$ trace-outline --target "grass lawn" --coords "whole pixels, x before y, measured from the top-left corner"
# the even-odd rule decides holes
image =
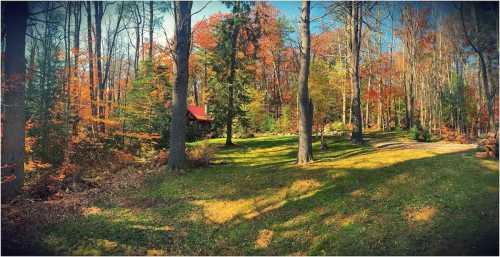
[[[318,141],[314,146],[314,163],[307,166],[296,166],[297,138],[292,136],[273,136],[248,139],[235,139],[236,147],[221,147],[216,155],[215,164],[208,168],[195,169],[182,176],[161,173],[149,177],[145,186],[139,189],[123,191],[94,203],[93,207],[85,209],[81,216],[44,228],[41,244],[52,254],[85,255],[276,255],[426,255],[498,254],[499,187],[498,161],[476,159],[473,150],[456,150],[452,148],[412,147],[376,148],[372,145],[354,146],[345,138],[335,137],[328,138],[329,150],[320,152]],[[372,142],[384,142],[401,138],[396,134],[372,134]],[[222,145],[222,138],[209,142]]]

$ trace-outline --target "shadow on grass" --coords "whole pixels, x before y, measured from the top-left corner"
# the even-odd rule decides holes
[[[378,168],[325,168],[320,165],[297,166],[293,164],[295,139],[285,138],[276,143],[270,140],[242,142],[240,148],[272,148],[288,144],[289,148],[272,152],[264,151],[256,156],[223,156],[232,159],[230,164],[195,170],[182,177],[166,175],[150,178],[147,186],[138,192],[126,192],[122,194],[136,204],[124,204],[117,201],[105,201],[97,206],[108,212],[71,221],[46,229],[43,244],[57,254],[146,254],[148,249],[160,249],[171,255],[427,255],[498,255],[498,173],[481,165],[481,160],[472,158],[464,159],[473,152],[460,152],[404,161]],[[322,158],[332,161],[370,153],[370,148],[350,145],[343,140],[331,139],[331,150],[318,154],[321,165]],[[140,203],[149,199],[157,199],[154,204],[145,206]],[[167,225],[174,228],[166,231],[160,229]],[[128,215],[121,214],[124,209]]]

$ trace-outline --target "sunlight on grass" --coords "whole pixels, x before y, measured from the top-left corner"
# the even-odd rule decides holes
[[[480,165],[485,168],[489,170],[490,171],[497,172],[497,174],[499,170],[498,161],[485,159],[481,159],[483,160],[480,160]]]
[[[255,243],[255,247],[258,248],[264,248],[268,247],[269,244],[272,239],[273,233],[273,231],[266,229],[262,229],[264,230],[259,231],[258,237]]]
[[[231,220],[238,215],[250,212],[254,209],[252,205],[254,201],[253,199],[249,199],[245,200],[228,201],[216,200],[203,200],[193,201],[192,203],[199,206],[203,207],[203,217],[211,223],[221,224]]]
[[[203,217],[211,223],[221,224],[229,221],[237,217],[241,216],[247,219],[251,219],[265,213],[281,207],[289,200],[294,199],[301,199],[310,196],[315,192],[314,190],[320,187],[321,183],[313,179],[296,180],[289,187],[285,187],[279,190],[274,190],[273,192],[253,197],[248,199],[228,200],[200,200],[192,201],[193,204],[203,208]],[[195,218],[196,215],[191,214]]]
[[[404,255],[463,254],[482,246],[484,237],[491,237],[499,231],[490,231],[498,222],[498,161],[489,159],[481,160],[473,157],[473,151],[454,146],[447,150],[441,145],[420,145],[407,149],[378,149],[367,146],[353,146],[347,138],[329,138],[329,150],[317,151],[319,144],[315,142],[315,162],[306,166],[295,165],[297,139],[293,137],[267,137],[235,140],[236,147],[223,147],[221,138],[209,141],[220,147],[215,157],[218,164],[205,168],[198,168],[182,176],[163,174],[150,178],[147,186],[138,190],[132,190],[82,210],[82,218],[49,228],[44,244],[58,254],[104,255],[361,255]],[[391,140],[397,140],[398,135],[392,135]]]
[[[410,209],[406,211],[406,215],[409,220],[409,221],[416,222],[422,222],[426,223],[431,221],[433,217],[437,214],[437,208],[429,206],[424,207],[419,209],[411,208]]]
[[[416,150],[409,150],[403,150],[377,151],[370,153],[358,155],[349,158],[332,161],[319,161],[314,163],[305,169],[313,169],[319,167],[342,168],[365,169],[374,169],[381,168],[403,162],[411,160],[433,157],[435,154],[428,151]]]

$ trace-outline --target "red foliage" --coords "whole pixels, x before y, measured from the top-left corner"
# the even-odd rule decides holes
[[[218,13],[211,16],[207,19],[202,20],[196,23],[193,28],[192,35],[193,39],[193,43],[197,46],[201,48],[208,49],[214,49],[217,43],[216,39],[214,35],[214,29],[220,21],[229,14]]]

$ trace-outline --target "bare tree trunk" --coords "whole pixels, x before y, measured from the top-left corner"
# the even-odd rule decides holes
[[[65,90],[64,118],[65,126],[65,135],[64,139],[66,148],[64,152],[64,161],[69,163],[69,151],[71,138],[70,125],[71,107],[70,109],[71,101],[71,79],[72,75],[71,68],[71,33],[70,29],[71,27],[71,23],[72,3],[68,1],[65,13],[66,14],[64,30],[65,54],[66,81]]]
[[[149,50],[148,55],[151,62],[153,61],[153,20],[154,22],[153,11],[154,3],[155,2],[151,1],[149,3],[149,20],[150,18],[149,25]]]
[[[95,12],[95,23],[96,33],[95,37],[96,45],[97,72],[98,84],[98,118],[100,119],[98,129],[99,132],[104,133],[105,131],[105,126],[103,120],[105,117],[105,105],[104,92],[105,90],[102,73],[102,64],[101,41],[101,25],[103,14],[103,2],[96,1],[98,2],[94,2]]]
[[[104,85],[101,87],[105,88],[106,86],[109,75],[111,63],[111,59],[113,55],[113,51],[115,47],[116,38],[119,31],[120,24],[123,16],[124,6],[123,2],[122,1],[118,15],[116,26],[113,34],[111,44],[108,48],[107,59],[105,63],[105,68],[103,81],[101,83]]]
[[[8,199],[16,194],[22,185],[24,180],[24,159],[25,125],[24,107],[25,93],[26,66],[25,55],[25,35],[29,13],[27,2],[10,2],[1,4],[5,9],[5,54],[4,61],[5,65],[2,73],[6,75],[2,82],[2,136],[1,144],[2,146],[1,160],[2,182],[4,182],[6,176],[15,176],[11,183],[2,183],[2,199]]]
[[[342,122],[345,126],[346,124],[346,94],[345,85],[346,84],[342,83]]]
[[[495,133],[496,129],[496,125],[494,119],[494,101],[495,93],[496,89],[489,83],[488,78],[488,71],[486,62],[485,57],[483,51],[474,44],[470,37],[467,29],[465,24],[464,13],[464,9],[462,5],[460,9],[462,27],[464,34],[466,40],[473,49],[478,56],[480,63],[481,72],[482,78],[482,82],[484,89],[487,102],[488,118],[488,131]],[[476,29],[478,32],[480,28],[478,20],[478,16],[474,7],[475,20],[476,24]]]
[[[308,86],[308,82],[310,58],[310,2],[304,0],[302,3],[300,25],[300,36],[301,40],[300,57],[300,68],[298,89],[299,107],[299,113],[300,117],[299,122],[299,141],[297,161],[298,164],[304,164],[313,161],[312,146],[312,103],[309,97]]]
[[[143,21],[139,7],[137,2],[134,6],[135,7],[134,11],[135,21],[135,25],[136,25],[135,29],[136,39],[135,45],[134,66],[134,74],[136,79],[137,79],[139,70],[139,60],[141,41],[141,34],[140,27],[143,22]]]
[[[81,2],[75,2],[75,8],[74,13],[75,19],[74,23],[75,27],[74,34],[74,74],[73,76],[75,87],[78,91],[76,111],[74,120],[73,129],[73,135],[76,135],[78,133],[79,117],[79,111],[81,107],[81,93],[80,84],[79,71],[80,39],[81,17]]]
[[[91,2],[87,2],[86,6],[87,18],[87,42],[88,46],[89,64],[89,82],[90,90],[91,104],[91,108],[92,118],[97,118],[97,106],[96,102],[97,98],[94,74],[94,54],[92,36],[92,13]],[[91,125],[94,127],[94,124]]]
[[[172,171],[180,171],[184,168],[186,156],[185,153],[185,132],[186,124],[187,102],[187,92],[189,73],[189,49],[191,41],[191,14],[192,2],[188,1],[184,2],[177,1],[174,3],[175,25],[175,57],[176,73],[175,82],[172,99],[172,119],[169,142],[170,150],[168,164],[168,168]]]
[[[378,108],[377,123],[378,129],[380,129],[384,130],[383,121],[382,99],[382,79],[380,79],[378,86]]]
[[[363,143],[362,130],[362,124],[360,94],[360,86],[359,63],[361,39],[362,15],[360,11],[362,2],[352,2],[351,5],[351,63],[351,81],[353,93],[352,104],[352,130],[351,141],[356,144],[360,144]]]

